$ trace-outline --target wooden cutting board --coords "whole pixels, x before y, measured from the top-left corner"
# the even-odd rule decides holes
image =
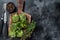
[[[31,20],[31,15],[22,11],[23,9],[24,0],[17,0],[18,4],[18,8],[17,12],[15,12],[11,13],[9,19],[9,23],[8,32],[9,32],[12,22],[12,15],[16,14],[17,13],[18,14],[25,13],[25,14],[27,18],[27,20],[30,24]],[[14,8],[13,6],[12,8]]]

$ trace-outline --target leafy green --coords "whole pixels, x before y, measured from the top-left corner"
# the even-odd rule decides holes
[[[35,26],[36,23],[32,20],[32,22],[30,24],[27,22],[25,14],[21,14],[18,16],[19,15],[12,16],[12,18],[14,22],[12,22],[9,33],[10,38],[11,37],[16,37],[17,36],[18,37],[25,38],[29,37],[32,31],[34,30]],[[15,18],[16,18],[16,19],[15,20]],[[19,20],[16,20],[17,19]],[[27,29],[24,29],[25,28]]]
[[[19,21],[19,16],[16,14],[15,13],[12,17],[12,22],[16,22]]]
[[[16,23],[12,23],[11,27],[9,28],[13,31],[14,31],[19,27],[20,23],[18,22]]]
[[[22,31],[18,31],[17,34],[18,34],[17,37],[22,37],[23,35],[23,31],[21,30]]]
[[[31,24],[29,24],[26,30],[27,34],[28,33],[35,28],[35,24],[37,24],[33,21],[32,20]]]
[[[21,14],[19,15],[20,19],[21,22],[25,22],[26,20],[26,16],[23,14]]]
[[[16,36],[14,31],[9,31],[9,36],[14,37]]]

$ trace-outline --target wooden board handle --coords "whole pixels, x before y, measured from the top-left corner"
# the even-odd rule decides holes
[[[18,13],[21,13],[23,9],[24,0],[17,0],[18,2]]]

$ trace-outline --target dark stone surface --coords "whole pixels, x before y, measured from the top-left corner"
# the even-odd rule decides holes
[[[30,36],[32,37],[26,40],[60,40],[60,6],[59,6],[60,4],[60,0],[26,0],[25,3],[25,12],[29,13],[29,15],[30,13],[33,19],[36,23],[36,27],[32,35]],[[16,7],[17,5],[17,1],[15,0],[8,0],[10,1],[6,0],[2,0],[2,3],[0,0],[0,19],[3,12],[2,9],[2,5],[4,2],[8,2],[7,3],[11,1],[15,3]],[[3,38],[0,39],[1,40]],[[0,25],[0,27],[1,27],[1,26]]]
[[[35,20],[37,24],[36,27],[36,28],[30,39],[31,40],[60,40],[60,26],[59,28],[60,24],[60,20],[59,22],[60,18],[60,5],[59,7],[60,3],[59,0],[35,0],[31,1],[33,0],[30,0],[26,1],[26,4],[25,11],[31,14],[33,19]],[[30,3],[29,4],[29,2],[30,2]]]

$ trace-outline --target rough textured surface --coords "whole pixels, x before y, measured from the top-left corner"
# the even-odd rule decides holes
[[[26,0],[25,8],[25,12],[26,12],[32,15],[33,20],[35,20],[37,24],[36,23],[36,28],[31,37],[32,38],[26,39],[29,40],[60,40],[60,11],[59,13],[60,9],[60,5],[59,7],[60,3],[60,0]],[[16,1],[12,0],[14,1],[13,2],[17,5]],[[8,2],[8,0],[6,0],[5,2]],[[0,12],[1,14],[1,9]],[[13,1],[11,0],[9,0],[11,1]],[[1,1],[0,3],[2,3]],[[4,0],[3,1],[4,3],[4,1]],[[1,8],[1,7],[0,6],[0,8]]]
[[[29,0],[25,2],[27,3],[26,4],[25,11],[31,14],[33,18],[37,23],[36,29],[35,30],[30,39],[31,40],[60,40],[60,35],[59,37],[60,33],[60,26],[59,28],[60,24],[59,26],[60,22],[59,19],[60,21],[60,11],[59,13],[60,9],[60,6],[57,5],[60,5],[59,0],[35,0],[31,1],[33,0]],[[30,2],[30,3],[29,4],[29,2]]]

